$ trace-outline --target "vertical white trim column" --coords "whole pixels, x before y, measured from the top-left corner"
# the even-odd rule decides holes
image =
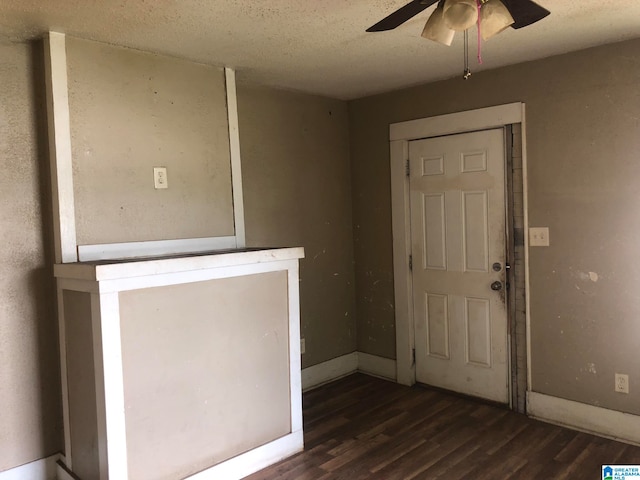
[[[64,311],[64,301],[63,290],[56,278],[57,288],[58,325],[59,343],[59,348],[61,372],[62,405],[63,417],[63,427],[65,452],[65,463],[68,468],[72,470],[72,456],[70,426],[69,393],[68,388],[67,354],[66,345],[66,327]]]
[[[526,328],[527,368],[527,392],[532,391],[532,378],[531,367],[532,363],[531,354],[531,320],[530,297],[530,273],[529,269],[530,265],[529,248],[529,218],[528,195],[528,167],[527,152],[526,119],[526,106],[522,103],[521,137],[522,159],[523,181],[523,200],[524,222],[524,229],[525,256],[524,260],[525,266],[525,306],[526,310],[525,315]]]
[[[235,232],[237,248],[242,248],[246,246],[243,198],[241,163],[239,131],[237,103],[237,95],[235,75],[235,71],[230,68],[225,68],[226,87],[230,150],[233,200]]]
[[[128,476],[125,412],[122,357],[120,327],[119,298],[118,292],[117,293],[91,294],[94,359],[97,407],[100,475],[100,480],[127,480]]]
[[[291,419],[291,433],[302,432],[303,427],[302,408],[302,391],[301,368],[300,343],[300,314],[299,291],[299,265],[298,260],[287,261],[288,281],[289,339],[290,365],[290,397]]]
[[[45,56],[45,70],[48,128],[52,192],[55,256],[56,263],[64,263],[77,262],[75,214],[73,185],[70,119],[68,97],[67,68],[65,35],[57,32],[51,32],[44,38]]]
[[[397,382],[406,385],[413,385],[416,381],[413,357],[413,349],[415,348],[413,310],[412,304],[413,300],[412,278],[408,263],[411,250],[409,190],[405,164],[409,157],[407,140],[390,141],[392,212],[392,227],[395,240],[393,244],[394,292],[396,315],[396,356]]]

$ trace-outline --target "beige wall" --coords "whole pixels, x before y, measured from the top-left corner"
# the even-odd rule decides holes
[[[531,324],[533,389],[543,393],[628,412],[640,414],[640,376],[636,353],[640,348],[638,321],[640,314],[640,278],[638,240],[640,236],[639,156],[640,68],[640,40],[636,40],[476,74],[467,82],[459,78],[350,102],[350,116],[359,350],[388,357],[395,356],[393,300],[388,132],[389,123],[523,100],[527,106],[527,123],[530,226],[549,226],[551,247],[531,249]],[[631,395],[614,394],[614,372],[629,373]],[[598,281],[592,281],[588,272],[598,273]]]
[[[356,350],[353,264],[353,246],[347,110],[345,102],[306,95],[240,84],[238,91],[239,119],[247,240],[251,246],[304,246],[306,258],[300,261],[301,333],[306,340],[306,354],[302,356],[303,368]]]
[[[67,53],[77,239],[79,245],[137,241],[234,235],[226,95],[223,69],[197,64],[179,59],[67,37]],[[167,167],[169,189],[154,190],[153,166]]]
[[[283,436],[291,432],[289,361],[289,320],[286,270],[267,273],[121,292],[120,305],[125,407],[127,427],[128,468],[130,480],[171,480],[185,477]]]
[[[46,154],[46,137],[42,136],[46,127],[39,115],[43,100],[41,44],[31,45],[0,45],[0,87],[2,92],[0,106],[0,169],[0,267],[0,471],[41,458],[62,450],[61,417],[57,335],[53,291],[50,225],[44,220],[49,214],[48,207],[42,200],[47,197]]]

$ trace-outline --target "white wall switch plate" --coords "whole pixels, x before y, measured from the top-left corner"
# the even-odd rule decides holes
[[[537,246],[542,247],[550,245],[549,234],[549,227],[530,227],[529,230],[529,246]]]
[[[306,350],[306,342],[304,338],[301,338],[300,341],[300,355],[305,354]]]
[[[153,167],[154,177],[154,189],[167,189],[168,185],[167,168],[165,167]]]

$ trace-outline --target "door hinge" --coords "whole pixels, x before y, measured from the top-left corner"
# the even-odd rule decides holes
[[[412,254],[410,254],[409,257],[409,270],[412,271],[413,269],[413,263]]]
[[[409,177],[410,177],[410,161],[408,158],[406,161],[406,167],[405,165],[406,171],[406,176]]]

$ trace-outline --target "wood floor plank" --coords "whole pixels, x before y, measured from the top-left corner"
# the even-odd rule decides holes
[[[477,468],[477,465],[484,463],[488,457],[481,444],[478,444],[476,449],[468,455],[464,461],[458,462],[452,465],[443,473],[433,477],[435,479],[460,480],[464,480],[472,478],[470,473]],[[424,477],[427,478],[431,480],[431,477]]]
[[[521,480],[547,479],[600,478],[601,464],[640,464],[640,448],[622,443],[540,422],[498,406],[424,387],[406,387],[361,374],[354,374],[304,394],[303,409],[305,436],[305,451],[248,477],[246,480],[460,480],[516,479]]]
[[[633,446],[629,445],[625,445],[625,447],[617,461],[618,464],[627,465],[640,465],[640,448]]]
[[[341,453],[330,460],[320,465],[320,468],[326,471],[331,472],[336,470],[342,466],[355,461],[363,457],[380,445],[388,442],[391,438],[384,435],[378,435],[378,436],[364,440],[355,441],[354,444],[350,444],[348,449],[341,451]]]
[[[554,458],[557,462],[566,462],[574,460],[578,454],[582,452],[587,446],[591,440],[591,436],[582,432],[578,432],[570,442],[563,448],[558,453]]]
[[[468,442],[462,445],[445,455],[419,475],[416,478],[417,480],[439,478],[449,478],[449,472],[460,464],[465,462],[469,465],[473,465],[468,463],[475,453],[480,449],[480,445],[475,442],[475,437]]]
[[[472,478],[475,480],[482,480],[507,479],[512,478],[517,475],[519,470],[520,470],[526,465],[527,461],[519,457],[514,457],[488,456],[485,461],[476,466],[476,468],[470,471],[468,478]]]

